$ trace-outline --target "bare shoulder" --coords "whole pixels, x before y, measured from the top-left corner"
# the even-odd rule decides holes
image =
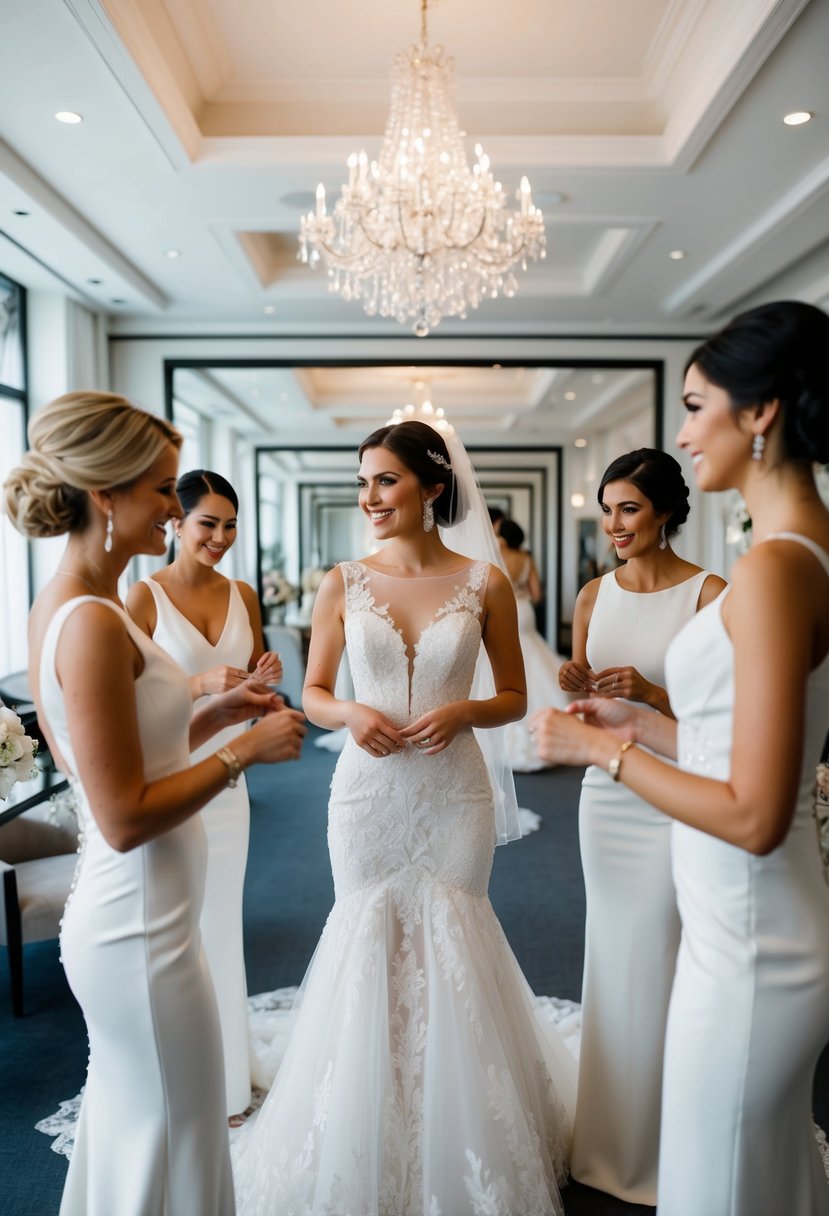
[[[127,608],[132,612],[133,608],[141,609],[145,609],[153,602],[152,592],[143,579],[137,581],[130,586],[127,592],[126,599]]]
[[[235,586],[239,592],[244,602],[247,607],[258,606],[258,598],[256,590],[250,584],[243,580],[232,580]]]
[[[729,610],[776,611],[793,622],[807,621],[817,613],[825,614],[829,590],[829,579],[822,572],[813,554],[806,546],[788,540],[775,538],[756,545],[736,563],[732,574]]]
[[[728,585],[726,580],[718,575],[712,573],[708,573],[701,587],[698,598],[697,605],[698,610],[708,605],[718,598]],[[699,573],[705,573],[701,569]]]
[[[593,610],[602,581],[605,576],[599,576],[589,581],[582,587],[577,596],[576,603],[576,607],[577,611],[591,615]]]
[[[87,665],[94,660],[107,659],[116,654],[131,654],[134,648],[125,620],[115,605],[98,600],[89,600],[81,604],[69,614],[62,628],[59,653],[71,654],[73,662],[79,661]]]
[[[315,612],[320,605],[325,606],[329,610],[343,603],[345,587],[343,572],[338,565],[328,570],[321,581],[314,604]]]
[[[501,597],[507,594],[514,599],[514,593],[513,586],[508,576],[503,573],[503,571],[492,563],[488,563],[488,570],[486,591],[487,599],[491,594],[496,597]]]

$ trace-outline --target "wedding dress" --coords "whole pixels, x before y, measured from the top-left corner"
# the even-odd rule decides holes
[[[806,686],[800,787],[792,824],[783,843],[766,856],[758,856],[680,823],[673,824],[672,858],[683,930],[666,1037],[658,1199],[661,1216],[828,1216],[829,1188],[813,1133],[811,1113],[814,1070],[829,1031],[829,892],[823,873],[815,823],[816,770],[829,723],[829,655],[809,675]],[[666,662],[669,694],[678,718],[679,767],[722,781],[729,780],[734,702],[734,650],[721,617],[725,592],[688,623],[669,649]],[[783,532],[777,536],[808,547],[829,574],[829,555],[808,538]]]
[[[191,1212],[204,1216],[232,1216],[234,1206],[227,1134],[220,1031],[213,989],[197,929],[205,874],[205,836],[199,816],[194,816],[149,842],[122,854],[111,847],[101,833],[80,785],[75,786],[83,837],[76,880],[61,926],[61,955],[69,984],[84,1013],[90,1044],[89,1065],[73,1153],[60,1210],[61,1216],[171,1216]],[[74,769],[67,710],[54,663],[61,630],[70,613],[86,602],[104,603],[120,616],[145,665],[135,684],[137,722],[148,782],[189,767],[188,736],[192,705],[186,674],[111,601],[83,595],[60,606],[44,636],[39,677],[42,707],[63,758]]]
[[[299,994],[294,1027],[281,1068],[260,1113],[243,1128],[232,1149],[238,1209],[245,1216],[545,1216],[564,1212],[557,1187],[566,1179],[576,1066],[555,1029],[533,1008],[533,998],[488,901],[487,890],[496,836],[491,783],[473,731],[466,728],[443,753],[431,756],[411,745],[388,758],[373,759],[349,737],[333,775],[328,838],[337,898]],[[345,632],[356,697],[402,727],[438,704],[468,697],[481,639],[481,614],[489,565],[479,561],[450,576],[398,578],[353,561],[340,565],[345,589]]]
[[[218,1003],[224,1051],[227,1115],[244,1112],[251,1102],[251,1065],[247,1013],[242,918],[243,891],[248,849],[250,814],[246,780],[241,774],[234,789],[227,786],[199,812],[207,837],[207,868],[200,926],[205,952]],[[214,646],[177,607],[158,581],[149,577],[143,581],[152,594],[158,616],[152,639],[193,677],[221,664],[247,670],[254,643],[248,612],[236,583],[230,579],[227,616],[220,637]],[[191,755],[191,763],[197,763],[240,734],[240,727],[234,726],[217,733]]]

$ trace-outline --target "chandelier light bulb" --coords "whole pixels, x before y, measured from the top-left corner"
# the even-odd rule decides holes
[[[577,509],[582,508],[585,504],[585,497],[583,493],[579,492],[575,492],[571,494],[570,501],[572,507]]]
[[[475,162],[470,167],[453,98],[453,64],[440,47],[429,47],[426,32],[427,0],[421,0],[421,42],[396,56],[392,72],[390,111],[379,159],[370,163],[364,150],[347,157],[348,178],[330,212],[326,212],[324,188],[318,186],[316,210],[301,219],[299,259],[310,266],[325,261],[332,290],[347,300],[359,301],[369,316],[391,317],[401,324],[411,323],[417,336],[427,335],[445,316],[464,318],[485,299],[517,293],[516,271],[545,256],[544,218],[533,202],[527,177],[521,178],[519,210],[509,210],[502,184],[496,180],[481,143],[475,145]]]

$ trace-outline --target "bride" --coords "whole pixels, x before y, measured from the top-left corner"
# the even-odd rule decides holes
[[[486,897],[494,846],[518,835],[514,793],[494,779],[497,728],[524,715],[526,698],[513,592],[502,572],[480,556],[498,549],[463,445],[418,421],[376,430],[360,447],[359,503],[381,548],[363,561],[345,562],[327,574],[316,600],[303,706],[314,723],[350,732],[332,781],[328,836],[337,899],[298,996],[295,1026],[283,1063],[258,1117],[247,1124],[233,1148],[237,1203],[242,1216],[538,1216],[564,1213],[558,1187],[566,1180],[576,1067],[554,1028],[538,1020],[530,991]],[[357,700],[341,701],[333,693],[343,648],[347,647]],[[473,700],[470,692],[486,678],[489,695]],[[484,728],[481,741],[492,758],[488,767],[473,728]],[[457,552],[442,541],[455,524]]]

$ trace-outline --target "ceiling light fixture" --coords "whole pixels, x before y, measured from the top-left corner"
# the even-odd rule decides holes
[[[346,300],[360,300],[368,316],[392,317],[403,325],[411,318],[416,336],[426,336],[446,315],[463,318],[485,298],[512,297],[519,287],[512,268],[546,256],[543,216],[533,203],[529,181],[523,176],[517,195],[521,207],[508,211],[504,191],[479,143],[475,145],[476,162],[470,170],[452,97],[453,64],[440,46],[427,46],[427,10],[430,0],[421,0],[421,43],[397,55],[393,64],[390,111],[379,159],[370,163],[365,150],[349,155],[349,176],[330,214],[326,211],[325,186],[317,186],[316,208],[301,218],[299,259],[313,267],[324,258],[331,281],[328,287]]]
[[[274,305],[271,304],[264,306],[263,311],[265,314],[270,315],[274,314],[276,312],[276,308]]]
[[[76,125],[83,122],[83,117],[79,113],[70,111],[57,111],[54,116],[57,121],[69,125]]]
[[[170,259],[178,259],[181,255],[179,250],[174,248],[170,248],[165,251],[165,256]]]
[[[387,420],[386,425],[396,425],[405,421],[421,421],[444,433],[454,433],[454,428],[448,420],[442,407],[435,408],[431,400],[425,399],[418,405],[411,403],[406,404],[403,408],[396,408],[391,417]]]
[[[565,392],[564,397],[566,401],[572,401],[576,399],[577,395],[575,391],[570,390],[570,391]]]
[[[574,446],[578,448],[583,448],[587,446],[588,442],[586,438],[581,437],[574,440]]]
[[[577,509],[582,508],[585,504],[585,497],[583,493],[579,492],[575,492],[571,494],[570,500],[571,506]]]
[[[794,111],[787,114],[783,117],[783,124],[790,126],[795,126],[802,125],[810,121],[813,116],[811,112],[805,111]]]
[[[686,251],[679,249],[675,249],[670,251],[668,255],[671,260],[681,260],[685,259],[687,255]]]

